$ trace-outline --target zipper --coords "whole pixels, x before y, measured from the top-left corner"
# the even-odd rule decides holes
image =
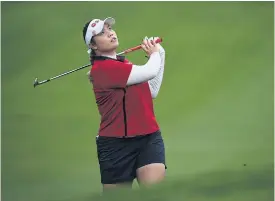
[[[126,108],[126,104],[125,100],[126,94],[126,89],[123,89],[124,93],[123,102],[123,106],[124,120],[124,137],[128,136],[127,135],[127,123]]]

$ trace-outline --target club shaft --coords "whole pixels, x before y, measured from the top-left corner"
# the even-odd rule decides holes
[[[41,81],[36,83],[35,86],[38,85],[46,83],[50,81],[61,77],[69,74],[74,72],[85,68],[91,66],[91,64],[87,64],[85,65],[80,67],[76,69],[71,70],[67,72],[65,72],[59,75],[53,77],[46,80]],[[128,49],[123,51],[123,52],[118,53],[117,55],[121,55],[126,54],[130,52],[138,50],[142,48],[141,45],[138,45],[138,46],[131,48]],[[158,43],[162,42],[162,39],[160,38],[156,40],[156,43]]]
[[[74,72],[90,66],[92,65],[90,64],[86,64],[88,65],[85,65],[76,69],[70,70],[72,71],[65,72],[61,74],[51,78],[47,80],[40,81],[39,84],[43,84],[47,82],[58,78]],[[124,51],[120,53],[117,55],[121,55],[125,53]]]
[[[38,85],[43,84],[50,81],[66,75],[82,69],[87,67],[91,66],[91,64],[87,64],[83,66],[76,69],[70,70],[72,71],[65,72],[61,74],[56,76],[49,79],[38,82]],[[121,52],[116,55],[120,55],[125,54],[125,51]]]
[[[85,65],[76,69],[74,69],[70,71],[63,73],[54,77],[50,78],[50,80],[57,79],[58,78],[66,75],[74,72],[80,70],[89,66],[91,66],[91,64],[86,64],[88,65]]]

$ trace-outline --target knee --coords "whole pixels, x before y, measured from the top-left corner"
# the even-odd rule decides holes
[[[137,179],[140,185],[141,184],[143,186],[154,185],[152,184],[157,184],[163,181],[165,177],[165,172],[166,172],[164,164],[149,164],[138,169],[137,172]]]

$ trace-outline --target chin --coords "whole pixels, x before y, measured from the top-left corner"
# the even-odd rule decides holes
[[[112,44],[109,50],[112,51],[117,49],[119,45],[118,43],[114,43],[116,44]]]
[[[118,41],[112,45],[114,46],[112,47],[117,48],[119,46],[119,42]]]

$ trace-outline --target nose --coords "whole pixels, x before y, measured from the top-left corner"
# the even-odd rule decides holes
[[[113,32],[109,32],[108,35],[110,37],[112,37],[114,35]]]

